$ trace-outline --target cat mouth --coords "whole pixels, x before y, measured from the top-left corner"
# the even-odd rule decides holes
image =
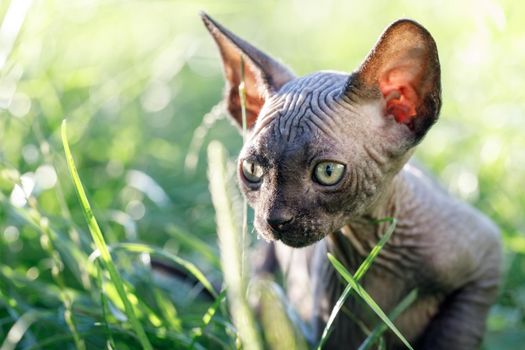
[[[296,248],[300,248],[308,246],[322,239],[325,235],[318,232],[303,230],[299,229],[283,231],[276,231],[270,228],[262,230],[257,229],[258,233],[267,241],[280,241],[286,245],[292,247]]]

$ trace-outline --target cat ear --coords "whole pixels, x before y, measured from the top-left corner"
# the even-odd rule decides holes
[[[242,120],[241,107],[238,88],[241,81],[241,55],[244,61],[244,77],[247,101],[246,109],[247,115],[247,129],[252,128],[265,101],[272,93],[276,92],[287,82],[294,79],[294,75],[286,67],[237,36],[205,14],[201,13],[202,20],[217,44],[223,61],[226,83],[226,96],[227,108],[237,125],[242,127]]]
[[[388,27],[357,72],[358,83],[368,89],[379,90],[385,102],[385,115],[392,115],[398,123],[406,124],[412,131],[417,142],[424,136],[432,124],[437,120],[441,104],[440,65],[435,41],[427,30],[415,21],[403,19],[395,22]]]

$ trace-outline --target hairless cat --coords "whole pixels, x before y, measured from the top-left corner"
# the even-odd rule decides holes
[[[394,321],[397,327],[416,349],[478,349],[481,343],[488,311],[497,294],[500,276],[501,244],[498,228],[485,216],[470,206],[453,198],[419,168],[409,161],[414,149],[437,119],[441,105],[440,67],[436,45],[430,33],[415,21],[404,19],[396,21],[387,28],[360,67],[351,74],[324,71],[297,77],[286,67],[203,14],[203,21],[219,48],[225,70],[227,110],[238,126],[242,124],[239,92],[241,55],[245,62],[248,138],[239,156],[238,167],[240,187],[255,213],[254,226],[258,233],[269,241],[266,268],[274,258],[284,273],[288,298],[302,318],[311,325],[317,340],[344,286],[325,256],[330,252],[353,273],[385,232],[387,224],[378,224],[372,219],[394,217],[398,222],[393,235],[360,283],[385,312],[389,312],[415,287],[419,297]],[[349,313],[339,313],[325,349],[356,349],[366,336],[362,326],[371,329],[376,321],[371,311],[354,298],[349,298],[345,305]],[[390,333],[385,339],[389,349],[403,348],[401,342]]]

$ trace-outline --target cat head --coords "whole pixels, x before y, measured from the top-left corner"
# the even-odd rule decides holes
[[[380,200],[394,177],[408,160],[413,150],[437,119],[441,105],[440,68],[436,45],[428,31],[415,21],[403,19],[396,21],[387,28],[359,68],[350,74],[334,72],[319,72],[298,78],[285,66],[240,38],[203,13],[203,20],[218,46],[223,62],[226,81],[226,104],[233,121],[241,128],[242,114],[238,88],[243,74],[247,99],[246,110],[246,127],[249,134],[237,162],[240,186],[255,214],[254,228],[267,240],[277,239],[290,246],[299,247],[311,244],[342,227],[353,218],[367,214]],[[241,75],[241,56],[244,63],[244,71]]]

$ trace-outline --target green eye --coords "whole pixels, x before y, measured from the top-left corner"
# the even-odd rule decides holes
[[[249,182],[252,183],[258,183],[260,182],[263,175],[263,169],[260,165],[253,162],[252,161],[244,160],[241,165],[243,177]]]
[[[345,165],[335,162],[328,161],[324,161],[317,164],[315,168],[313,176],[315,181],[323,185],[327,186],[334,185],[339,182],[342,178],[345,170]]]

